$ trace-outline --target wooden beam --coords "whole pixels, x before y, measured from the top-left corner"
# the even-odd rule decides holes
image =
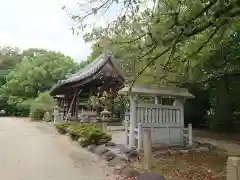
[[[75,113],[75,117],[78,118],[78,112],[79,108],[78,110],[79,106],[79,94],[80,94],[82,90],[80,89],[77,94],[76,101],[76,106]]]
[[[66,115],[65,120],[67,122],[70,111],[71,112],[74,100],[75,100],[77,93],[75,93],[72,99],[70,106]]]
[[[150,171],[151,171],[153,165],[152,158],[153,158],[152,155],[152,146],[151,129],[149,128],[144,128],[143,131],[143,139],[144,155],[144,169]]]

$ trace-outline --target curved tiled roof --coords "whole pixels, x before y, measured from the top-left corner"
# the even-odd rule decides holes
[[[86,66],[76,73],[71,75],[67,76],[68,77],[64,80],[59,81],[55,86],[54,85],[50,91],[50,93],[54,91],[56,89],[62,86],[63,85],[80,81],[97,73],[97,71],[103,67],[106,63],[107,61],[111,60],[111,61],[114,65],[117,70],[124,79],[125,77],[125,76],[120,69],[115,61],[111,55],[107,54],[101,54],[101,55],[96,58],[96,59]]]

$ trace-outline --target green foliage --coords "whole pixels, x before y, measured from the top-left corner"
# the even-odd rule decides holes
[[[11,96],[16,96],[20,97],[24,99],[30,97],[36,97],[39,92],[43,92],[50,89],[58,80],[64,79],[67,73],[72,73],[77,70],[77,66],[70,57],[67,57],[60,53],[50,52],[45,51],[45,54],[36,53],[35,56],[24,57],[20,64],[8,75],[6,79],[6,83],[4,87],[5,91]]]
[[[72,123],[58,123],[60,124],[55,124],[55,126],[57,130],[60,134],[65,134],[69,131],[67,131],[69,127],[71,124]]]
[[[202,0],[189,1],[163,0],[155,1],[137,0],[139,1],[124,0],[118,15],[114,21],[109,21],[106,26],[93,26],[91,32],[86,33],[84,37],[87,42],[98,42],[102,40],[106,40],[110,43],[104,47],[113,52],[116,57],[128,76],[134,77],[133,83],[171,85],[183,87],[189,87],[197,99],[187,102],[185,115],[188,122],[193,121],[191,122],[197,126],[207,121],[211,130],[230,131],[239,123],[240,105],[236,98],[239,91],[239,80],[240,70],[239,57],[240,28],[239,24],[240,16],[240,6],[239,1],[233,0],[224,1],[216,0],[212,0],[200,1]],[[79,26],[75,27],[74,31],[83,30],[92,26],[89,22],[86,17],[93,15],[97,16],[111,8],[111,5],[118,2],[107,1],[102,4],[96,4],[95,1],[90,1],[86,4],[91,4],[94,11],[85,9],[85,4],[79,8],[80,13],[73,13],[74,19]]]
[[[107,142],[111,140],[111,136],[107,135],[98,128],[93,124],[80,124],[78,125],[77,125],[70,127],[68,132],[71,139],[74,140],[78,140],[80,137],[80,144],[84,146],[90,145],[91,144],[95,144],[97,145],[101,143],[102,142],[106,143]]]
[[[76,72],[79,68],[79,65],[77,64],[69,57],[57,52],[49,51],[42,49],[36,49],[32,48],[27,50],[24,50],[21,54],[18,49],[7,47],[1,47],[0,52],[0,108],[5,110],[7,115],[18,115],[25,116],[29,114],[29,110],[30,106],[32,100],[37,97],[39,93],[47,91],[55,84],[60,80],[65,78],[67,74]],[[39,116],[42,116],[40,112],[39,111]]]
[[[80,68],[84,68],[85,66],[89,64],[94,60],[102,53],[102,49],[99,45],[98,43],[94,44],[92,46],[92,53],[88,56],[86,60],[82,61],[80,64]]]
[[[56,108],[56,103],[54,99],[49,94],[49,93],[44,92],[46,93],[40,93],[38,97],[29,104],[31,104],[30,109],[30,116],[32,120],[42,120],[46,112],[48,112],[52,113],[54,108],[55,106]]]

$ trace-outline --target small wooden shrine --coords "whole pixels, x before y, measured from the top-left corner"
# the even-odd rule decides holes
[[[66,77],[66,79],[60,81],[50,90],[50,94],[55,97],[59,103],[59,106],[63,112],[64,118],[73,117],[78,118],[79,112],[87,108],[87,102],[91,96],[99,94],[99,87],[101,87],[101,91],[108,91],[111,89],[112,93],[117,93],[118,90],[124,87],[124,83],[125,75],[121,70],[119,66],[116,61],[110,53],[104,53],[99,56],[91,63],[76,73]]]

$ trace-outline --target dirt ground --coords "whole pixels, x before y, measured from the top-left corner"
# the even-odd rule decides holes
[[[43,123],[29,122],[28,119],[20,118],[0,118],[0,146],[1,144],[0,153],[0,179],[5,180],[90,180],[106,180],[110,178],[106,174],[101,167],[102,165],[96,156],[86,151],[70,141],[68,137],[57,134],[53,126]]]
[[[157,153],[154,154],[154,165],[153,170],[160,173],[165,176],[166,180],[226,180],[226,162],[229,155],[234,155],[240,156],[240,135],[220,134],[216,134],[205,131],[197,130],[193,130],[193,140],[203,143],[209,143],[213,145],[218,147],[218,149],[211,152],[196,152],[180,154],[168,155],[170,154],[162,155],[157,155]],[[124,143],[125,131],[115,131],[117,132],[112,132],[114,140],[119,143]],[[136,168],[142,170],[143,168],[143,164],[142,159],[141,163],[136,163],[134,164]]]
[[[157,172],[161,174],[168,180],[222,180],[226,180],[226,166],[227,156],[216,151],[214,152],[197,152],[178,154],[170,154],[160,155],[156,153],[154,154],[153,163],[153,167],[152,171]],[[143,170],[143,158],[141,158],[141,163],[135,163],[134,165],[138,170]]]

